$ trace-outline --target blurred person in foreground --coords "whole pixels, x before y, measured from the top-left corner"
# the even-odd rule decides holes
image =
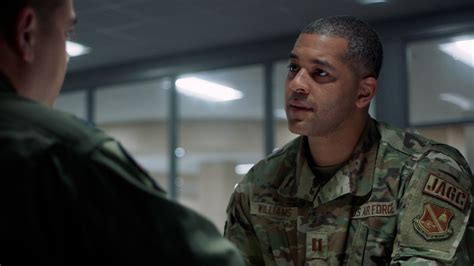
[[[91,128],[73,116],[51,109],[63,83],[68,59],[65,46],[68,35],[73,29],[76,19],[72,0],[7,0],[1,2],[0,15],[0,233],[0,264],[11,265],[242,265],[242,260],[233,245],[223,238],[211,223],[194,212],[166,198],[164,191],[136,164],[116,141],[99,130]]]
[[[469,261],[467,240],[472,234],[472,227],[467,228],[471,207],[471,170],[461,154],[453,148],[375,120],[368,115],[369,104],[375,96],[383,54],[382,44],[377,34],[368,24],[354,17],[338,16],[318,19],[303,29],[290,54],[285,93],[286,112],[290,131],[301,136],[292,141],[281,149],[255,165],[237,186],[229,203],[225,234],[241,251],[248,265],[433,265],[444,264],[473,265]]]

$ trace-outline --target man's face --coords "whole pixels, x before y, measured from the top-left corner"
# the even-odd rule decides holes
[[[290,131],[296,134],[323,137],[335,132],[346,122],[350,119],[356,109],[356,103],[359,80],[351,69],[350,64],[344,57],[349,44],[344,38],[322,36],[314,34],[301,34],[297,40],[291,53],[289,63],[289,70],[286,82],[285,98],[286,102],[285,107]]]
[[[44,100],[49,105],[53,105],[59,93],[63,83],[69,58],[66,49],[66,43],[69,34],[73,29],[76,19],[72,0],[65,0],[63,5],[56,10],[48,17],[43,19],[48,21],[41,21],[39,38],[37,48],[35,52],[35,60],[38,70],[39,84],[40,88],[37,88],[46,94]]]

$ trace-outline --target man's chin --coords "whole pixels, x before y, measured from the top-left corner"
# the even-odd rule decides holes
[[[306,130],[307,131],[303,121],[289,120],[288,123],[288,128],[291,133],[299,135],[305,135],[307,134]]]

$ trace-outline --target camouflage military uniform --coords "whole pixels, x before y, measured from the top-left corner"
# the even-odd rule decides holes
[[[0,76],[0,257],[0,264],[9,265],[201,265],[244,265],[236,248],[219,234],[211,223],[196,213],[167,199],[165,194],[144,171],[140,169],[117,142],[99,130],[91,128],[73,116],[52,109],[18,96],[6,80]]]
[[[364,265],[411,264],[436,262],[449,264],[456,261],[460,265],[466,265],[468,260],[464,237],[471,208],[471,171],[461,155],[454,149],[411,133],[407,133],[370,119],[351,158],[327,183],[321,185],[310,169],[306,160],[304,138],[300,137],[291,142],[282,149],[255,165],[235,189],[228,207],[228,218],[225,230],[226,237],[236,244],[243,254],[248,265]]]

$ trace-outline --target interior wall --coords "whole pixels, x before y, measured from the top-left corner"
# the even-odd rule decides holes
[[[179,146],[185,150],[186,155],[178,160],[178,170],[179,201],[185,205],[201,213],[210,219],[222,231],[226,217],[225,210],[230,196],[235,185],[244,176],[236,174],[235,169],[236,164],[252,164],[263,158],[263,140],[262,121],[239,121],[217,120],[215,121],[182,121],[179,132]],[[154,178],[166,191],[168,187],[168,168],[167,123],[156,121],[143,121],[98,125],[104,130],[119,141]],[[276,126],[277,143],[283,144],[295,137],[288,130],[285,121],[280,121]]]
[[[474,125],[472,122],[471,124],[457,125],[453,125],[433,127],[417,128],[417,131],[421,134],[425,136],[433,139],[439,142],[447,144],[452,146],[459,150],[466,159],[472,168],[474,161]]]
[[[242,153],[252,153],[256,157],[248,159],[253,160],[263,158],[263,138],[262,121],[234,121],[219,120],[215,121],[183,121],[180,126],[179,133],[180,134],[178,143],[187,151],[187,156],[193,156],[193,152],[200,153],[219,153],[223,152]],[[142,121],[140,122],[114,123],[98,125],[102,129],[125,145],[128,151],[133,154],[139,156],[154,154],[168,154],[167,123],[162,121]],[[276,138],[277,148],[279,148],[297,136],[289,132],[286,121],[278,120],[276,124]]]

